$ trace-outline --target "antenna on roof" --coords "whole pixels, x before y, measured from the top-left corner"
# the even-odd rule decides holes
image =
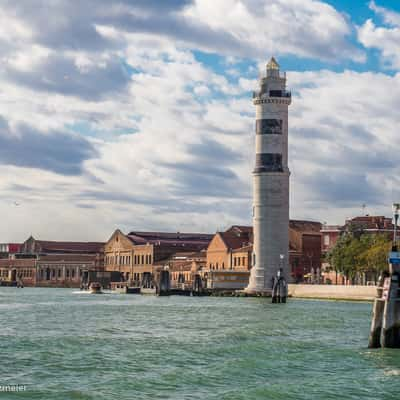
[[[365,202],[363,205],[362,203],[362,216],[366,215],[365,212],[366,206]]]

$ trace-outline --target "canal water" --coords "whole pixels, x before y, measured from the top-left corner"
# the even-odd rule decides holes
[[[97,295],[82,294],[72,289],[0,288],[0,385],[24,385],[26,390],[16,394],[0,392],[0,399],[136,399],[244,399],[308,399],[394,399],[400,399],[400,350],[367,350],[367,343],[371,309],[371,303],[290,300],[288,304],[273,305],[266,299],[249,298],[177,297],[161,297],[111,294]]]

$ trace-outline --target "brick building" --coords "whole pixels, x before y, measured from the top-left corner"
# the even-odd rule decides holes
[[[319,222],[296,220],[291,220],[289,226],[289,262],[292,280],[295,282],[300,282],[313,280],[315,276],[319,277],[321,272],[321,233],[320,235],[321,225]]]
[[[173,254],[169,259],[167,263],[170,274],[171,284],[171,288],[180,288],[178,289],[192,288],[194,281],[194,276],[199,273],[205,268],[206,262],[206,250],[204,249],[197,252],[185,252]]]
[[[103,249],[104,243],[98,242],[72,242],[50,241],[37,240],[30,236],[19,248],[18,251],[11,254],[6,258],[0,260],[0,280],[5,284],[12,284],[16,282],[20,282],[25,286],[79,287],[81,282],[82,275],[88,271],[103,270]]]
[[[0,260],[0,286],[5,285],[13,285],[19,282],[26,286],[36,286],[36,259],[31,258],[27,259],[4,258]]]
[[[123,280],[138,286],[142,285],[145,279],[153,279],[157,269],[176,264],[180,253],[182,255],[199,251],[207,247],[213,235],[208,234],[188,233],[146,232],[133,231],[125,235],[120,230],[116,230],[105,245],[104,250],[105,269],[108,271],[119,271]]]
[[[252,248],[253,232],[252,227],[234,225],[224,232],[217,232],[207,248],[207,258],[206,267],[202,273],[208,275],[209,287],[225,289],[238,289],[246,287],[248,280],[252,257]],[[303,281],[305,276],[313,272],[321,269],[321,236],[320,234],[321,224],[317,222],[307,221],[291,220],[289,226],[289,264],[291,272],[291,280],[298,282]]]
[[[350,232],[354,233],[355,235],[368,234],[380,234],[393,235],[394,226],[391,218],[389,218],[382,216],[371,216],[367,215],[352,218],[346,220],[344,225],[322,225],[321,231],[322,239],[322,248],[323,252],[329,251],[335,244],[338,239],[343,233]]]

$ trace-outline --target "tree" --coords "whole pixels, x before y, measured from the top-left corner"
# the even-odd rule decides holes
[[[337,241],[334,246],[327,254],[327,259],[331,267],[336,273],[336,284],[337,282],[337,277],[338,273],[344,273],[346,268],[347,256],[347,249],[352,239],[351,235],[347,234],[342,234]]]
[[[360,235],[355,235],[351,232],[345,232],[338,240],[335,245],[327,255],[327,259],[333,269],[336,273],[342,273],[348,279],[353,282],[355,278],[360,278],[364,276],[372,275],[375,282],[380,274],[388,268],[387,258],[391,245],[391,241],[389,237],[381,234],[373,235],[364,233]]]
[[[392,243],[389,237],[382,235],[375,235],[371,236],[371,240],[370,244],[358,257],[364,273],[368,273],[372,274],[376,284],[378,276],[388,269],[388,254],[391,248]]]

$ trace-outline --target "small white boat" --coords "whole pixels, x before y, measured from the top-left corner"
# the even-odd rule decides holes
[[[140,290],[140,294],[149,295],[155,295],[157,294],[157,290],[156,287],[148,288],[141,287]]]
[[[90,284],[90,293],[93,294],[102,294],[101,287],[100,283],[96,282],[94,282]]]

